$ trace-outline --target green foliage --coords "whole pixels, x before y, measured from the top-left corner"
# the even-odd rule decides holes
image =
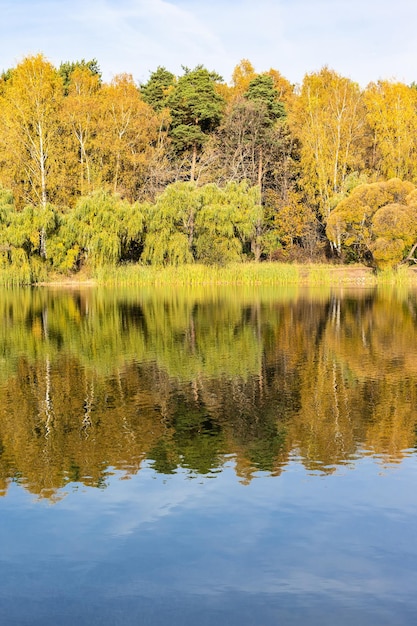
[[[56,256],[58,267],[63,267],[69,268],[72,260],[76,258],[78,250],[83,259],[93,266],[116,264],[124,257],[128,255],[133,245],[141,245],[143,229],[143,216],[140,207],[136,204],[130,204],[104,191],[99,191],[92,195],[79,200],[74,210],[69,213],[62,226],[60,233],[62,246],[56,245]]]
[[[167,102],[171,112],[172,124],[171,134],[174,146],[179,151],[196,146],[200,147],[207,138],[207,134],[215,129],[221,119],[224,107],[224,100],[217,92],[215,86],[222,78],[200,65],[193,70],[186,69],[184,74],[178,80],[168,98]]]
[[[156,111],[160,111],[167,106],[167,102],[170,92],[173,88],[175,83],[175,76],[164,67],[159,66],[150,76],[147,83],[141,85],[140,90],[143,100],[148,104]]]
[[[56,233],[60,224],[59,216],[55,208],[49,204],[44,208],[29,205],[19,212],[15,210],[12,193],[0,188],[0,241],[1,259],[0,264],[3,276],[2,281],[8,283],[10,277],[12,284],[28,284],[35,280],[43,280],[46,276],[46,269],[45,262],[40,258],[42,236],[48,238]]]
[[[199,200],[195,185],[191,183],[179,183],[168,186],[158,198],[155,204],[147,206],[146,220],[147,228],[143,256],[144,262],[159,265],[188,263],[192,261],[191,245],[192,245],[195,214],[198,210]]]
[[[263,105],[265,113],[265,122],[267,125],[271,125],[278,119],[286,116],[284,104],[278,100],[278,93],[274,87],[274,82],[272,76],[265,74],[260,74],[253,79],[250,83],[248,89],[244,95],[247,100]]]
[[[146,219],[147,229],[143,257],[144,262],[160,265],[179,264],[190,262],[194,259],[199,262],[223,264],[241,259],[243,243],[251,238],[255,225],[260,220],[261,208],[259,202],[259,189],[252,187],[245,181],[240,183],[229,183],[223,189],[212,183],[199,188],[193,183],[177,183],[170,185],[154,204],[149,206]]]

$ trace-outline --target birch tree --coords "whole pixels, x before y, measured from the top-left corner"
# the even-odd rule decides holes
[[[56,165],[62,144],[60,133],[62,128],[60,120],[60,111],[63,95],[62,80],[53,66],[42,54],[26,58],[12,70],[10,79],[6,81],[0,103],[0,108],[4,132],[2,141],[3,159],[7,160],[11,185],[24,202],[39,206],[45,213],[49,202],[53,201],[57,190]],[[46,256],[46,233],[42,229],[41,242],[41,255]]]
[[[367,120],[372,130],[373,148],[371,163],[372,168],[381,176],[388,178],[396,177],[417,182],[417,90],[402,83],[386,81],[380,81],[376,83],[371,83],[365,92],[364,96]]]
[[[324,67],[320,72],[309,74],[305,76],[300,93],[289,116],[290,128],[301,143],[300,166],[303,190],[309,203],[317,208],[322,219],[326,221],[333,207],[334,197],[340,193],[344,182],[350,173],[361,170],[364,166],[366,139],[365,113],[362,94],[358,85],[347,78],[341,76],[334,71]]]

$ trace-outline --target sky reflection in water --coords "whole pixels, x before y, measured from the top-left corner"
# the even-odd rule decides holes
[[[415,523],[417,506],[414,489],[417,473],[416,458],[410,455],[397,467],[383,468],[370,457],[357,462],[354,469],[342,469],[330,476],[313,476],[294,461],[279,478],[259,473],[249,486],[239,483],[230,461],[217,478],[191,478],[182,470],[167,478],[146,468],[126,481],[116,472],[104,490],[68,484],[65,497],[54,504],[37,500],[15,485],[1,504],[2,584],[0,603],[2,624],[69,624],[73,623],[134,624],[196,623],[255,624],[291,623],[340,624],[411,624],[417,609],[415,590],[417,548]]]

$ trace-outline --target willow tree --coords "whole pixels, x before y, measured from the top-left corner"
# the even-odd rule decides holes
[[[304,78],[300,93],[293,106],[289,118],[290,128],[301,144],[300,161],[300,170],[302,186],[308,202],[317,209],[325,223],[334,205],[334,198],[338,196],[349,173],[361,170],[364,166],[367,135],[366,136],[365,113],[362,92],[357,84],[324,66],[320,72],[307,74]]]
[[[45,209],[39,206],[28,205],[21,210],[16,210],[13,196],[11,192],[0,187],[0,268],[4,270],[10,270],[10,277],[13,283],[28,284],[34,280],[43,280],[46,275],[45,264],[38,259],[41,254],[42,236],[48,238],[48,251],[51,236],[56,232],[59,226],[59,215],[49,203]]]
[[[247,181],[239,182],[229,182],[223,189],[214,184],[207,184],[198,191],[201,199],[201,204],[199,212],[196,218],[195,255],[197,260],[207,263],[223,263],[242,260],[245,244],[249,243],[255,255],[255,260],[259,260],[262,247],[261,241],[257,239],[257,225],[262,221],[263,215],[258,187],[249,185]],[[259,246],[259,255],[256,257],[256,251]]]
[[[149,206],[146,218],[146,236],[142,259],[146,262],[165,265],[186,263],[195,260],[206,263],[222,263],[241,260],[245,244],[250,245],[256,236],[256,226],[263,215],[258,188],[249,186],[247,182],[236,183],[232,181],[222,189],[213,183],[200,187],[190,182],[178,182],[167,187],[154,204]]]
[[[80,198],[75,207],[65,218],[58,235],[54,242],[54,264],[60,269],[71,269],[77,264],[88,263],[94,267],[108,265],[115,265],[124,258],[129,257],[133,248],[140,248],[142,244],[142,237],[144,224],[142,211],[139,206],[122,200],[117,196],[101,191],[99,191],[89,196]]]
[[[60,117],[63,94],[62,79],[51,63],[42,54],[27,57],[13,70],[9,79],[4,83],[0,103],[0,109],[3,125],[3,130],[1,143],[3,167],[7,173],[7,178],[20,201],[38,206],[45,211],[59,189],[59,168],[56,164],[61,160],[62,140],[62,126]],[[46,238],[43,230],[41,246],[42,255],[46,257]]]
[[[146,235],[142,259],[146,262],[158,265],[176,265],[193,261],[192,250],[196,215],[199,209],[200,201],[194,183],[189,183],[178,182],[167,187],[163,193],[159,196],[154,204],[147,205],[146,218]]]

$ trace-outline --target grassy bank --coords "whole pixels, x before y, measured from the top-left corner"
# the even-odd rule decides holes
[[[209,266],[194,264],[175,267],[158,267],[135,265],[101,267],[89,271],[85,270],[70,277],[59,275],[47,276],[43,273],[17,270],[15,273],[12,268],[0,271],[0,286],[14,286],[56,284],[71,284],[75,285],[87,283],[105,285],[191,285],[280,285],[329,285],[371,286],[379,284],[412,286],[417,284],[417,272],[416,268],[401,267],[397,270],[375,273],[371,269],[361,265],[299,264],[268,263],[238,263],[225,266]]]
[[[376,274],[369,268],[359,265],[339,266],[328,264],[311,264],[307,265],[275,263],[247,263],[243,264],[231,264],[224,267],[197,265],[188,265],[176,267],[159,268],[139,266],[127,266],[115,268],[99,268],[93,275],[98,284],[119,285],[137,284],[148,285],[202,285],[206,284],[219,285],[225,284],[240,285],[345,285],[370,286],[383,283],[388,284],[417,285],[417,274],[410,268],[402,267],[398,270]]]

